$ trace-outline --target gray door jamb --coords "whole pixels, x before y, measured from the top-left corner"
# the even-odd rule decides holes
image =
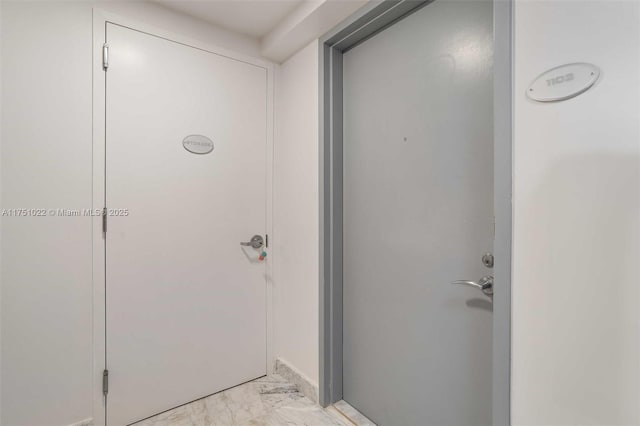
[[[320,232],[320,355],[320,371],[319,396],[321,405],[326,406],[342,399],[342,171],[342,54],[433,0],[378,0],[370,3],[352,15],[320,39],[319,48],[319,61],[320,141],[319,148]],[[494,253],[496,257],[493,334],[493,425],[510,425],[511,311],[512,194],[512,16],[513,0],[494,0],[494,192],[495,238]]]

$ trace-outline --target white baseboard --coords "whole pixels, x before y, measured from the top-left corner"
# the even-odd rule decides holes
[[[287,362],[278,357],[275,362],[275,373],[283,377],[292,383],[297,386],[298,390],[304,395],[316,404],[319,402],[318,394],[319,396],[318,384],[312,381],[298,370]]]

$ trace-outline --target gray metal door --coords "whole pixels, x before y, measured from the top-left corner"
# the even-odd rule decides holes
[[[493,94],[492,77],[493,39],[492,4],[488,1],[437,0],[344,54],[344,399],[379,425],[454,426],[491,424],[492,332],[492,299],[473,286],[451,285],[452,280],[477,280],[492,273],[481,261],[483,254],[492,251],[494,235],[493,212]]]

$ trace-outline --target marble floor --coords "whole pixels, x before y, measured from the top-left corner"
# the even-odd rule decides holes
[[[300,393],[296,387],[278,375],[269,375],[221,392],[136,423],[135,426],[296,426],[353,426],[357,423],[348,419],[335,407],[322,408]]]

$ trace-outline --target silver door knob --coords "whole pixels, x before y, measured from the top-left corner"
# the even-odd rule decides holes
[[[477,288],[482,291],[485,295],[492,296],[493,294],[493,284],[494,276],[484,276],[477,282],[466,280],[462,280],[454,281],[450,284],[462,285],[466,285],[471,286]]]
[[[254,235],[249,242],[240,242],[241,247],[242,246],[249,246],[255,248],[253,249],[258,249],[262,248],[264,244],[263,237],[259,235]]]

